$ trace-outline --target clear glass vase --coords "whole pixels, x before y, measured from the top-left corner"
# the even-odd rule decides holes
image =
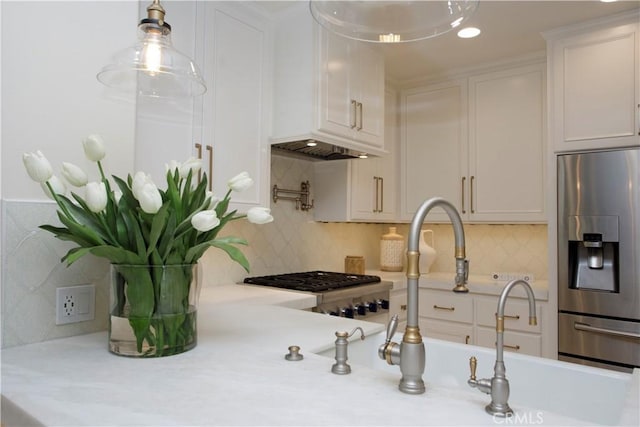
[[[200,290],[200,282],[196,264],[182,265],[135,265],[111,264],[111,273],[109,340],[109,350],[114,354],[133,357],[160,357],[182,353],[195,347],[197,343],[197,309]]]

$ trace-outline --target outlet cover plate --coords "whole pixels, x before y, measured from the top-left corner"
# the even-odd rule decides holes
[[[60,287],[56,289],[56,325],[60,325],[85,321],[92,320],[95,318],[95,285],[91,284],[66,287]]]

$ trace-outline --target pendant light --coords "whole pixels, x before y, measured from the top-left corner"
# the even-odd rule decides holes
[[[478,0],[448,1],[444,0],[392,1],[358,1],[310,0],[310,10],[315,20],[326,29],[347,38],[370,42],[387,43],[410,42],[438,36],[458,27],[472,15],[478,6]]]
[[[106,86],[122,91],[135,93],[141,96],[145,96],[161,98],[183,98],[201,95],[206,92],[206,86],[196,65],[190,58],[176,50],[172,45],[171,38],[171,26],[164,21],[165,11],[158,0],[153,0],[152,4],[147,8],[148,17],[141,20],[138,26],[138,42],[134,45],[115,54],[111,63],[105,66],[97,75],[97,79]]]

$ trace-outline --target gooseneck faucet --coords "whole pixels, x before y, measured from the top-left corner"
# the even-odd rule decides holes
[[[468,262],[465,257],[465,241],[462,221],[455,207],[449,202],[442,198],[436,197],[427,200],[419,207],[414,216],[409,230],[407,257],[407,324],[401,345],[390,341],[397,326],[397,316],[392,317],[387,330],[387,339],[378,351],[379,357],[391,365],[399,365],[402,375],[399,386],[400,391],[410,394],[420,394],[425,392],[425,386],[422,377],[425,367],[425,349],[419,329],[418,302],[419,276],[419,241],[421,228],[425,217],[432,208],[439,206],[447,213],[452,223],[455,237],[455,248],[456,272],[454,292],[468,292],[466,285],[468,277]]]
[[[486,394],[490,394],[492,399],[490,404],[486,406],[486,410],[489,414],[497,416],[506,417],[510,416],[514,413],[508,404],[508,399],[510,391],[509,383],[506,377],[506,371],[503,358],[504,346],[504,309],[508,295],[512,288],[519,284],[523,286],[527,294],[529,305],[529,325],[536,325],[537,321],[534,295],[529,283],[523,280],[513,280],[506,285],[499,298],[496,317],[496,332],[497,336],[496,345],[496,359],[494,367],[494,377],[490,379],[483,379],[477,380],[475,374],[477,362],[475,357],[470,358],[470,366],[471,374],[468,384],[472,387],[477,388]]]

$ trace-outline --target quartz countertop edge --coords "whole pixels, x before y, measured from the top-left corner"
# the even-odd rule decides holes
[[[330,372],[334,360],[313,353],[334,347],[335,331],[349,331],[360,325],[368,335],[383,331],[385,325],[324,315],[282,306],[306,296],[272,289],[258,290],[232,285],[203,288],[198,313],[198,345],[189,352],[169,357],[146,359],[120,357],[107,352],[107,332],[70,337],[6,349],[2,353],[3,424],[7,427],[14,425],[8,417],[25,415],[28,425],[81,426],[297,426],[305,425],[324,426],[494,425],[494,420],[483,411],[489,397],[474,390],[463,390],[427,384],[427,392],[421,395],[406,395],[397,390],[400,372],[392,373],[352,364],[351,375],[335,375]],[[586,425],[590,423],[547,412],[544,417],[545,425]],[[284,359],[290,345],[300,345],[304,360],[292,362]],[[257,303],[261,292],[270,304]],[[536,411],[518,406],[515,411]]]

